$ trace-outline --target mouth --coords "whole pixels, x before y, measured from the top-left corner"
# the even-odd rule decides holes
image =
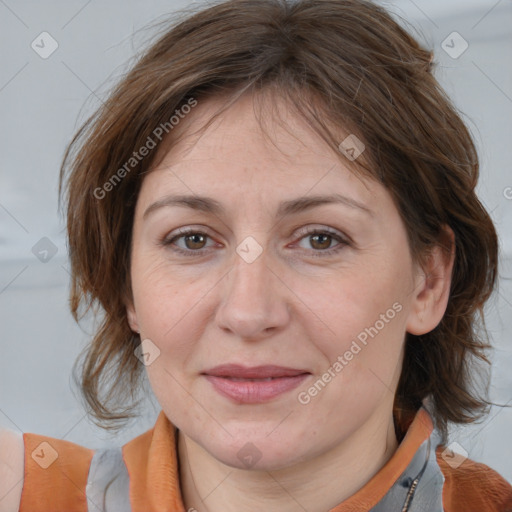
[[[258,378],[260,379],[252,378],[238,378],[226,376],[220,377],[223,378],[237,382],[237,381],[244,382],[266,382],[278,379],[284,378],[286,378],[282,376],[276,377]]]
[[[271,365],[248,367],[232,364],[226,364],[208,370],[202,374],[219,394],[238,404],[250,404],[267,402],[295,388],[303,382],[311,374],[308,370]]]
[[[232,379],[255,380],[264,380],[287,377],[292,377],[306,373],[311,373],[307,370],[273,365],[266,365],[251,367],[247,367],[236,364],[222,364],[202,373],[207,375]]]

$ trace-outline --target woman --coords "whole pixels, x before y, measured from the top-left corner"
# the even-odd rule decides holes
[[[447,425],[474,421],[488,410],[489,403],[473,391],[473,361],[486,362],[487,344],[479,336],[475,322],[494,286],[497,270],[497,237],[492,221],[475,194],[479,163],[470,134],[432,76],[432,57],[381,8],[363,0],[237,0],[217,4],[179,22],[149,49],[72,141],[64,160],[61,177],[66,196],[69,245],[72,268],[71,308],[76,320],[91,307],[105,313],[84,360],[81,386],[92,416],[104,426],[116,426],[133,414],[133,399],[143,370],[162,409],[154,428],[121,447],[98,451],[34,434],[4,434],[4,493],[24,479],[0,506],[7,510],[206,511],[258,510],[281,511],[512,511],[512,487],[494,470],[453,453],[447,444]]]

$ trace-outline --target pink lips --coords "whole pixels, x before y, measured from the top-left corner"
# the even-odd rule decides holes
[[[203,372],[206,378],[220,394],[233,400],[238,403],[262,403],[296,387],[311,373],[306,370],[270,365],[251,367],[246,367],[234,364],[224,364]]]

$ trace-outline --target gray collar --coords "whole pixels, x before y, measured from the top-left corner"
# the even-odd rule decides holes
[[[433,430],[432,435],[421,444],[410,463],[402,474],[376,506],[372,508],[370,512],[444,512],[442,501],[442,492],[445,479],[437,462],[436,449],[440,442],[440,437],[437,431]]]

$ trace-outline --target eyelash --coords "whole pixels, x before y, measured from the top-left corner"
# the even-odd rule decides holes
[[[317,234],[326,234],[340,243],[333,248],[322,250],[313,250],[312,255],[315,257],[327,257],[336,253],[343,249],[345,246],[349,246],[350,242],[338,234],[338,233],[327,228],[319,229],[320,228],[308,229],[306,228],[299,231],[300,238],[299,241],[309,236],[313,236]],[[173,245],[176,240],[194,234],[203,235],[210,238],[208,234],[193,228],[180,228],[175,236],[169,239],[163,239],[160,244],[166,247]],[[199,255],[206,249],[190,250],[185,250],[175,246],[171,249],[176,253],[191,257]]]

